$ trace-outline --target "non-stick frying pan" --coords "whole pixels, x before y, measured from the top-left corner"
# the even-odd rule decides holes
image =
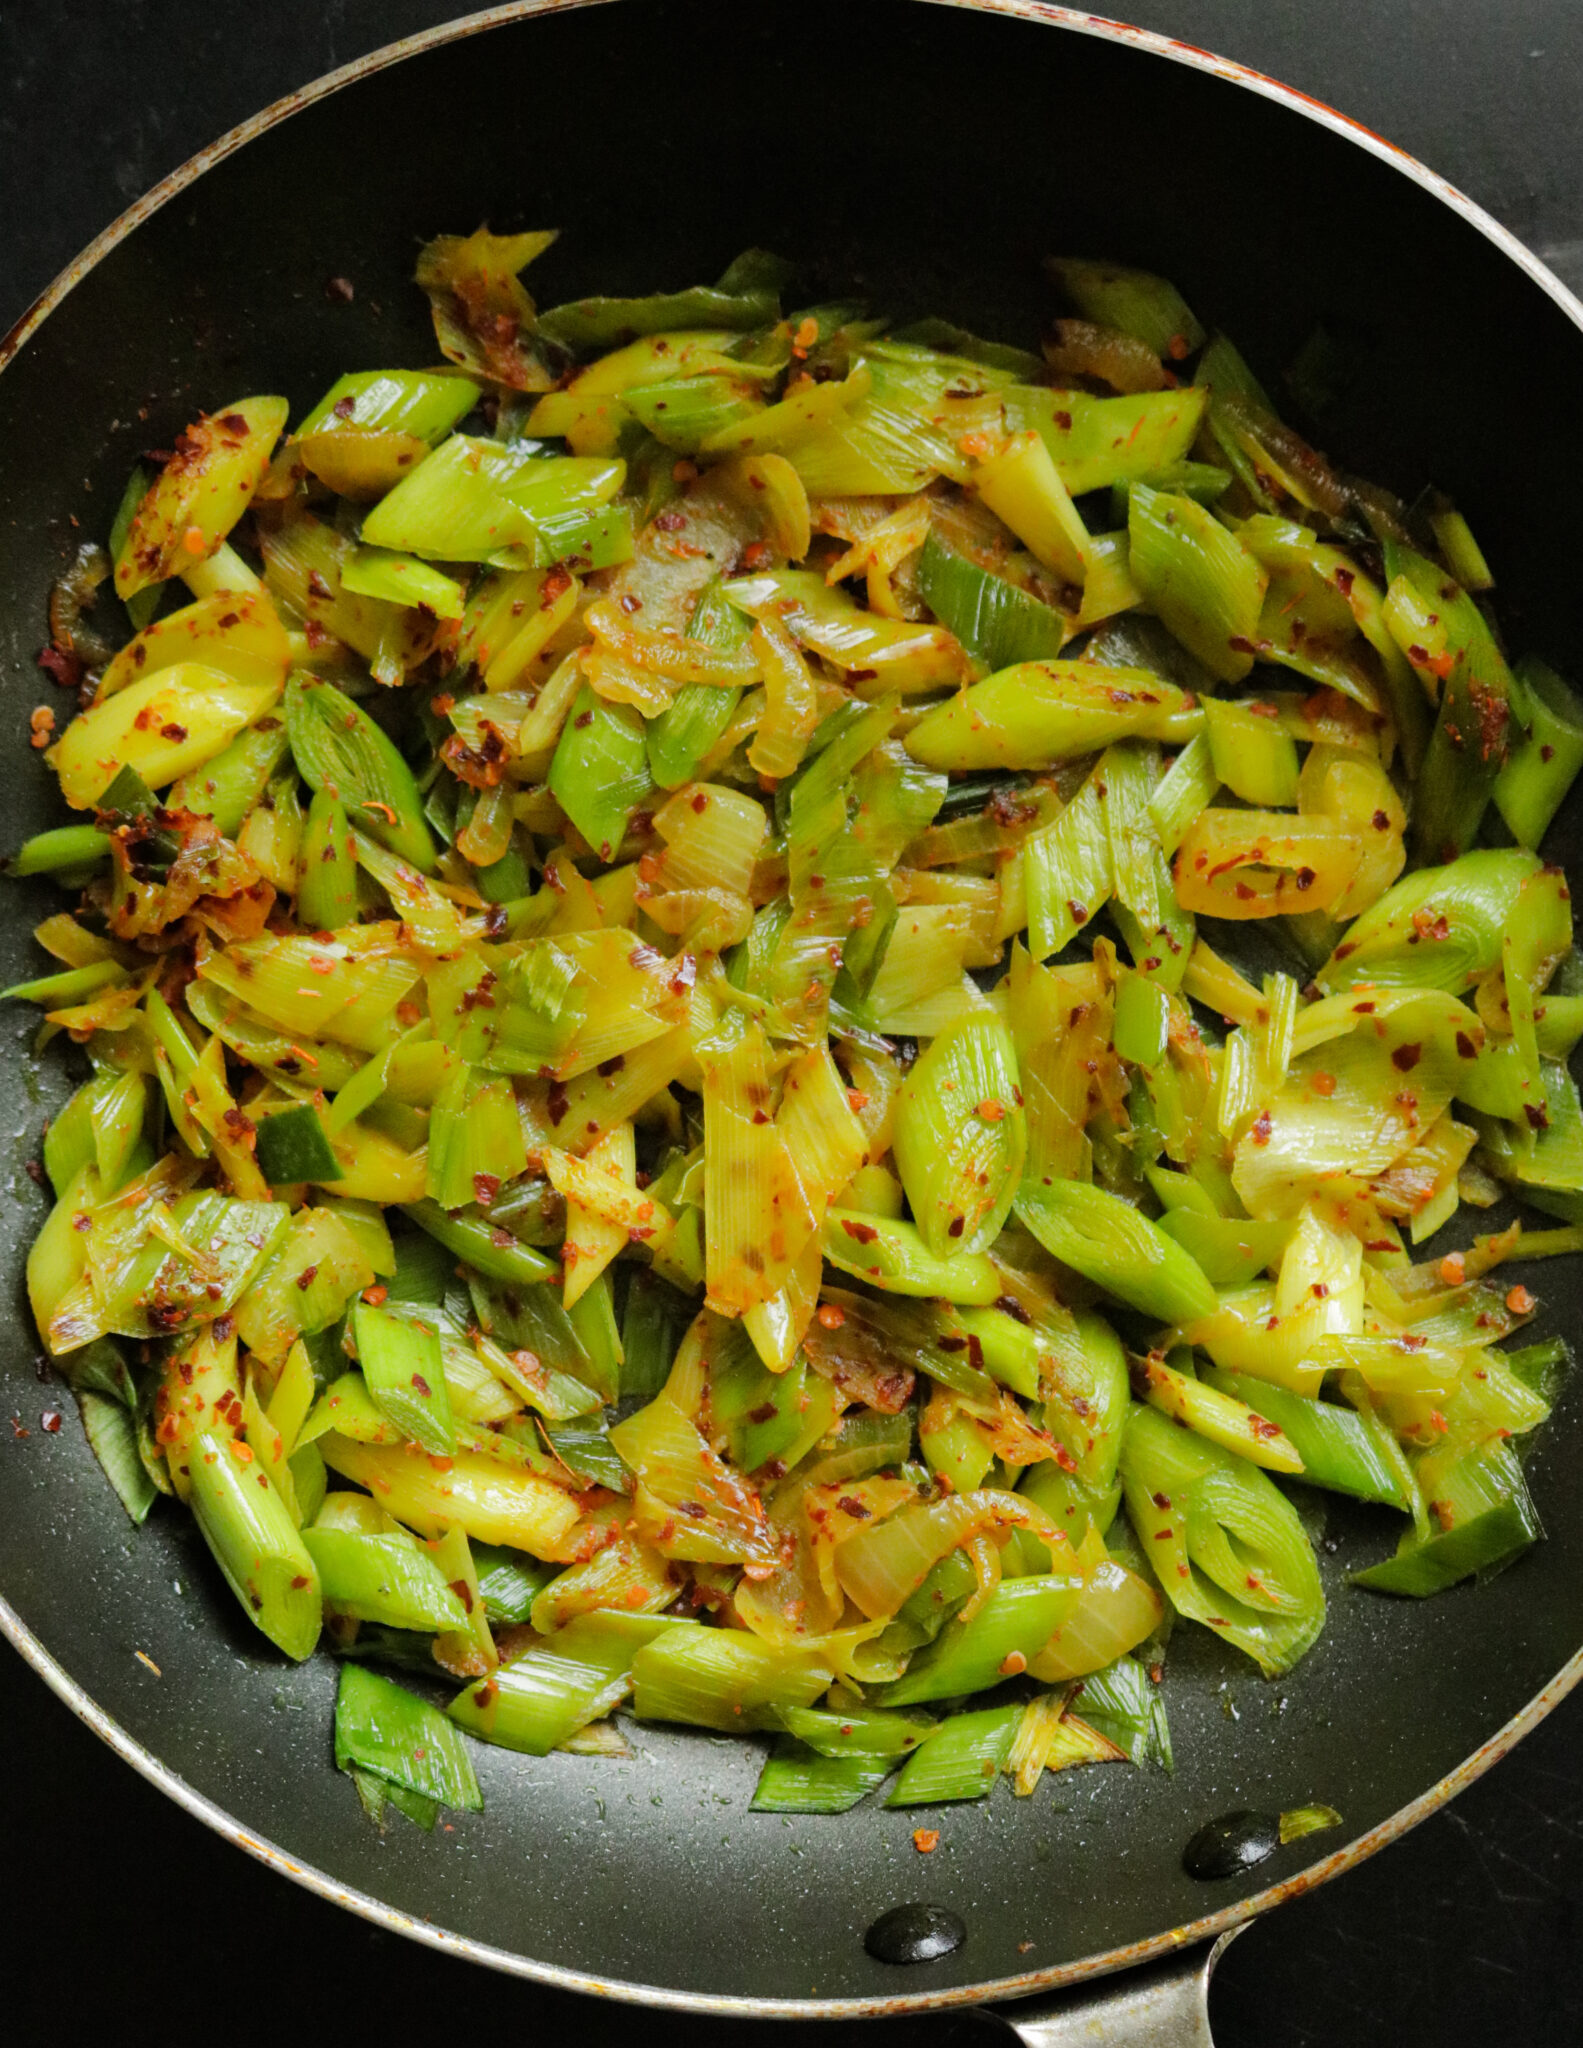
[[[0,732],[13,765],[8,841],[47,821],[50,785],[24,745],[44,593],[82,528],[98,532],[131,461],[206,404],[269,388],[304,406],[341,370],[433,356],[410,271],[416,242],[439,229],[560,225],[564,235],[532,279],[541,298],[685,283],[757,240],[799,259],[813,288],[857,285],[888,309],[946,312],[985,332],[1028,338],[1049,309],[1038,261],[1050,249],[1116,254],[1169,274],[1271,381],[1322,323],[1345,370],[1319,437],[1342,460],[1410,493],[1430,479],[1469,510],[1500,577],[1513,641],[1579,673],[1570,470],[1555,452],[1583,444],[1583,311],[1508,237],[1409,160],[1301,98],[1174,45],[1055,9],[828,0],[624,0],[620,6],[519,6],[389,52],[264,115],[150,196],[61,280],[13,339],[0,390],[0,630],[13,681]],[[948,1812],[934,1856],[914,1853],[911,1815],[863,1808],[835,1821],[749,1814],[758,1757],[750,1745],[640,1728],[632,1762],[479,1753],[487,1811],[442,1840],[406,1828],[377,1839],[328,1760],[333,1669],[279,1665],[235,1612],[185,1517],[159,1515],[134,1539],[71,1421],[0,1458],[0,1621],[67,1702],[181,1803],[282,1871],[392,1928],[532,1978],[659,2003],[764,2014],[859,2013],[1010,1997],[1174,1953],[1368,1854],[1481,1769],[1583,1674],[1583,1441],[1574,1397],[1538,1446],[1531,1473],[1550,1539],[1505,1577],[1419,1606],[1349,1592],[1345,1573],[1390,1546],[1380,1517],[1333,1502],[1322,1556],[1332,1619],[1299,1671],[1271,1687],[1203,1631],[1178,1633],[1167,1679],[1177,1773],[1075,1773],[1026,1803],[1002,1796]],[[66,1091],[62,1068],[32,1063],[19,1019],[0,1076],[16,1181],[0,1213],[0,1256],[17,1316],[1,1369],[17,1408],[35,1369],[19,1276],[43,1203],[20,1170],[31,1132]],[[1316,1864],[1295,1846],[1241,1881],[1196,1885],[1181,1869],[1182,1843],[1203,1820],[1234,1807],[1284,1808],[1316,1797],[1346,1816]],[[862,1933],[884,1909],[921,1898],[960,1915],[967,1941],[940,1960],[898,1970],[868,1956]],[[0,928],[0,972],[21,979],[41,905],[19,890]],[[1583,861],[1583,811],[1556,831],[1558,856]],[[1558,1326],[1576,1290],[1555,1268],[1543,1276]],[[1139,2009],[1147,1986],[1135,1975],[1116,1987]]]

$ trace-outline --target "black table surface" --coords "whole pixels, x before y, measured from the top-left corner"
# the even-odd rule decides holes
[[[65,2022],[137,2039],[274,2041],[306,2024],[405,2022],[408,2036],[521,2030],[539,2041],[744,2043],[771,2030],[633,2011],[497,1979],[379,1932],[264,1871],[178,1811],[104,1749],[7,1650],[0,1651],[0,1717],[6,1756],[0,1861],[8,1876],[0,1919],[0,1986],[12,2038],[31,2042]],[[1212,2014],[1219,2048],[1402,2048],[1583,2038],[1583,1690],[1490,1774],[1401,1843],[1344,1879],[1260,1922],[1229,1951],[1215,1983]],[[0,16],[0,330],[113,215],[193,151],[275,97],[368,50],[457,13],[445,0],[19,0]],[[1573,285],[1583,290],[1583,130],[1574,113],[1583,73],[1583,6],[1564,0],[1130,0],[1128,19],[1243,60],[1333,103],[1409,148],[1485,205]],[[894,2048],[938,2048],[969,2035],[966,2022],[936,2018],[887,2025]],[[856,2040],[859,2028],[776,2027],[776,2042]]]

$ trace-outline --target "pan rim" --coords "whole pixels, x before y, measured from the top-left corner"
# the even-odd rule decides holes
[[[278,1874],[388,1932],[522,1979],[572,1992],[661,2009],[757,2019],[855,2019],[891,2016],[1027,1998],[1141,1964],[1224,1933],[1354,1867],[1400,1837],[1483,1775],[1583,1680],[1583,1647],[1532,1699],[1459,1765],[1371,1830],[1278,1884],[1156,1936],[1057,1965],[967,1986],[843,1998],[769,1999],[646,1985],[546,1963],[417,1918],[331,1876],[254,1831],[175,1772],[133,1736],[70,1675],[0,1592],[0,1631],[63,1703],[115,1753],[189,1815]],[[1522,242],[1475,201],[1406,150],[1317,98],[1248,66],[1173,37],[1047,0],[917,0],[921,4],[1021,20],[1129,47],[1237,85],[1355,144],[1456,212],[1516,265],[1583,334],[1583,302]],[[614,4],[616,0],[507,0],[379,47],[281,97],[197,152],[138,198],[66,266],[0,338],[0,373],[82,279],[139,226],[218,164],[292,115],[350,85],[432,49],[539,16]]]
[[[1130,1969],[1224,1934],[1360,1864],[1395,1841],[1486,1773],[1583,1681],[1583,1650],[1480,1747],[1419,1796],[1364,1834],[1294,1875],[1253,1895],[1153,1937],[1068,1962],[971,1985],[890,1995],[795,1999],[698,1992],[615,1979],[537,1960],[437,1925],[342,1882],[245,1826],[216,1801],[199,1791],[137,1740],[70,1675],[1,1596],[0,1628],[39,1677],[106,1745],[182,1810],[277,1874],[384,1930],[527,1981],[643,2007],[754,2019],[868,2019],[1018,2000]]]

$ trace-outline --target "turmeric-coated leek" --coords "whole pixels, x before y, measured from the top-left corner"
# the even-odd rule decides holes
[[[41,966],[13,989],[89,1067],[48,1128],[27,1291],[44,1345],[78,1396],[86,1436],[134,1523],[166,1496],[193,1512],[222,1577],[278,1652],[344,1656],[335,1753],[373,1815],[478,1803],[464,1734],[527,1754],[621,1749],[610,1714],[771,1738],[755,1811],[835,1814],[882,1788],[895,1806],[969,1798],[1094,1762],[1170,1763],[1159,1673],[1170,1619],[1199,1623],[1273,1677],[1301,1660],[1335,1600],[1430,1593],[1507,1563],[1542,1533],[1519,1454],[1556,1399],[1557,1347],[1499,1348],[1538,1308],[1526,1280],[1493,1268],[1583,1246],[1583,1100],[1565,1062],[1583,1034],[1569,890],[1543,843],[1583,761],[1583,719],[1569,685],[1532,653],[1507,663],[1469,523],[1432,493],[1410,508],[1337,470],[1280,420],[1248,364],[1160,277],[1096,260],[1052,259],[1053,323],[1041,354],[929,319],[896,331],[852,305],[797,303],[790,265],[750,250],[711,285],[538,309],[522,277],[553,236],[478,232],[430,242],[417,264],[445,367],[346,374],[291,428],[285,399],[219,401],[132,478],[100,563],[116,628],[59,648],[83,678],[75,716],[33,720],[71,818],[27,841],[8,871],[65,893],[36,927]],[[1293,1483],[1346,1493],[1398,1517],[1396,1553],[1339,1587],[1317,1559]],[[1506,1190],[1558,1223],[1457,1237],[1458,1210]],[[445,1715],[365,1667],[378,1660],[460,1686]]]

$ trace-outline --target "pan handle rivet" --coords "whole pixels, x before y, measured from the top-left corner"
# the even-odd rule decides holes
[[[875,1920],[865,1932],[864,1945],[870,1955],[887,1964],[914,1964],[939,1959],[960,1947],[966,1941],[967,1929],[961,1918],[946,1909],[921,1902],[895,1907]]]
[[[1232,1878],[1262,1862],[1281,1846],[1280,1823],[1273,1815],[1239,1809],[1209,1822],[1190,1839],[1183,1854],[1183,1866],[1188,1876],[1205,1882]]]

